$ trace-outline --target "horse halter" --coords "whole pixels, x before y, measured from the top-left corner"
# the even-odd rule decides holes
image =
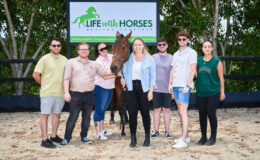
[[[128,42],[128,52],[127,56],[123,58],[119,58],[118,56],[113,55],[112,59],[113,58],[117,58],[122,64],[126,58],[127,59],[130,55],[129,40]]]

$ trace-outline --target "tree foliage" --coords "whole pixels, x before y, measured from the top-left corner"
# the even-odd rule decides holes
[[[64,1],[33,0],[4,0],[0,2],[0,25],[2,26],[0,29],[0,39],[2,47],[0,58],[13,59],[28,59],[32,58],[34,59],[45,54],[49,52],[48,47],[48,40],[54,37],[58,37],[64,40],[66,39],[66,29],[65,31],[66,23],[66,11],[65,13],[66,6]],[[13,73],[5,77],[18,77],[16,78],[26,77],[32,73],[32,64],[12,63],[8,73]],[[16,82],[14,86],[16,94],[19,95],[23,93],[24,82]],[[66,47],[62,50],[66,52]]]

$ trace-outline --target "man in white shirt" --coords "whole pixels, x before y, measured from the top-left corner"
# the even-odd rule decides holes
[[[172,62],[172,66],[170,74],[169,86],[168,88],[170,93],[173,93],[177,104],[178,110],[178,112],[180,116],[182,127],[182,134],[180,138],[173,141],[176,143],[173,147],[174,148],[186,148],[187,144],[190,140],[188,136],[188,122],[189,120],[187,110],[188,110],[189,100],[191,89],[193,89],[193,79],[196,71],[197,63],[197,55],[196,51],[189,47],[188,48],[189,37],[189,33],[186,31],[180,31],[176,36],[180,49],[174,53]]]

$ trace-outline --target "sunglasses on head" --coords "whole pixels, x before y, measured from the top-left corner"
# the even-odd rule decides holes
[[[158,44],[159,47],[168,45],[165,43],[161,43],[163,44]]]
[[[178,41],[186,41],[186,38],[178,38]]]
[[[50,45],[54,48],[56,48],[56,47],[60,48],[61,47],[60,43],[59,45]]]
[[[100,49],[98,50],[100,51],[108,50],[108,47],[105,47]]]

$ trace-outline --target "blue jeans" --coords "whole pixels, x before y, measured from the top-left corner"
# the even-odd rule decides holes
[[[112,89],[105,89],[97,85],[96,84],[94,92],[95,102],[95,111],[93,117],[94,121],[97,122],[104,120],[105,114],[105,112],[109,105],[111,101],[112,97]]]
[[[93,91],[85,93],[76,92],[72,92],[71,90],[71,100],[69,106],[69,112],[70,112],[68,120],[67,119],[65,134],[64,138],[69,141],[72,137],[72,133],[75,127],[75,124],[78,118],[81,109],[82,112],[81,132],[80,134],[81,138],[82,139],[86,137],[87,137],[87,133],[89,128],[91,111],[94,104],[94,96]]]

